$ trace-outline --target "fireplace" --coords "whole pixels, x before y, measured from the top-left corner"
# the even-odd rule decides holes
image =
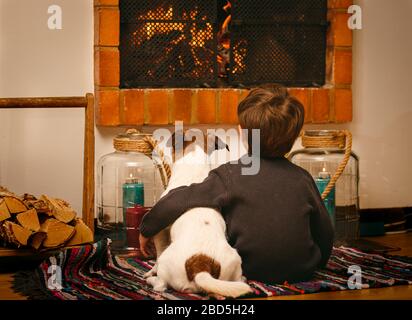
[[[248,87],[266,83],[282,83],[289,86],[298,87],[302,86],[319,87],[325,83],[325,71],[327,16],[327,0],[162,0],[148,1],[120,0],[120,84],[121,88],[163,87]]]
[[[265,83],[283,83],[306,106],[306,123],[349,122],[352,118],[352,33],[347,26],[348,15],[347,8],[352,4],[351,0],[158,0],[145,1],[124,0],[95,0],[95,80],[97,124],[107,126],[132,125],[168,125],[179,119],[188,124],[233,124],[237,122],[236,107],[252,87]]]

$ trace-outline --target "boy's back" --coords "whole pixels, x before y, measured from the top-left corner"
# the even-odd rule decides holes
[[[261,159],[260,171],[257,175],[247,176],[241,174],[241,164],[227,164],[217,169],[223,177],[227,173],[227,189],[229,194],[230,204],[221,209],[227,223],[229,243],[236,248],[243,259],[242,267],[245,275],[250,279],[272,282],[293,281],[299,281],[310,277],[315,269],[326,262],[329,257],[332,248],[333,238],[331,223],[312,178],[307,172],[291,163],[285,158]]]

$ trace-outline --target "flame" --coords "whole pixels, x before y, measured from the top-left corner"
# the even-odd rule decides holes
[[[186,40],[191,54],[191,62],[197,67],[187,73],[191,76],[197,77],[205,72],[206,68],[211,68],[210,72],[213,72],[211,65],[210,60],[206,61],[205,56],[214,54],[213,48],[208,48],[217,35],[218,48],[217,59],[219,67],[219,77],[227,77],[229,70],[230,54],[233,54],[234,65],[230,72],[236,73],[245,71],[246,43],[241,41],[234,45],[231,53],[230,29],[230,25],[232,18],[231,13],[232,3],[228,0],[223,7],[227,14],[216,36],[213,25],[207,16],[202,16],[198,8],[193,8],[179,13],[175,11],[172,5],[166,6],[161,6],[139,15],[136,19],[145,21],[139,25],[132,34],[132,42],[135,47],[139,47],[143,45],[148,45],[151,50],[151,46],[146,42],[158,37],[164,36],[164,39],[169,39],[164,47],[160,48],[163,57],[170,55],[178,54],[175,61],[182,66],[187,65],[187,59],[185,62],[185,55],[180,54],[178,46],[182,46]],[[178,66],[170,65],[169,68],[170,72],[175,72]],[[147,76],[154,76],[154,70],[147,71]],[[164,41],[161,37],[158,41]],[[198,22],[203,20],[203,24]]]

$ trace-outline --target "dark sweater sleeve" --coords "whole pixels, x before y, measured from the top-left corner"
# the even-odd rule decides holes
[[[330,257],[333,248],[334,232],[332,223],[327,210],[315,183],[313,178],[308,174],[308,178],[310,181],[311,202],[313,209],[311,213],[310,221],[311,231],[313,239],[318,246],[320,250],[321,254],[321,258],[320,267],[324,267],[327,263]]]
[[[172,190],[165,196],[160,199],[150,211],[145,216],[140,226],[140,231],[143,236],[148,237],[153,237],[159,232],[173,223],[184,213],[191,208],[202,207],[206,207],[220,209],[229,203],[229,194],[226,185],[227,176],[225,173],[225,168],[219,167],[209,173],[208,177],[201,183],[194,184],[177,188]]]

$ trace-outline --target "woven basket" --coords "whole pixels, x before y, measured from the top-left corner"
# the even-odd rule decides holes
[[[169,164],[165,160],[163,151],[158,148],[158,144],[156,140],[152,138],[152,134],[142,133],[135,129],[129,129],[123,134],[116,136],[113,140],[113,145],[115,150],[123,152],[136,152],[144,154],[153,160],[161,159],[158,161],[154,161],[155,165],[159,171],[162,181],[164,188],[166,188],[168,184],[171,174],[171,169]]]

